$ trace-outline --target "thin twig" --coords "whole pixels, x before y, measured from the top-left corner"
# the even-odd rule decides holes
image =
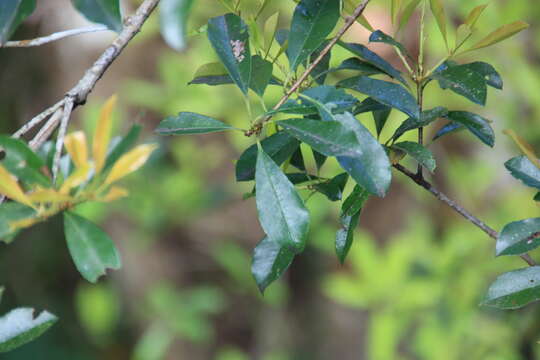
[[[66,99],[62,99],[54,105],[44,111],[33,118],[28,122],[24,125],[11,136],[14,138],[18,138],[25,134],[43,121],[49,116],[55,112],[61,107],[62,107]]]
[[[59,108],[40,129],[39,131],[29,143],[29,147],[34,151],[40,148],[50,136],[51,136],[61,119],[63,114],[63,109]]]
[[[359,4],[351,15],[346,19],[345,23],[334,37],[320,53],[318,57],[314,60],[301,76],[284,95],[276,105],[271,110],[278,110],[290,97],[293,94],[297,91],[310,74],[326,55],[362,14],[370,1],[371,0],[364,0]],[[246,136],[250,136],[256,133],[259,133],[262,127],[262,124],[269,120],[272,116],[269,115],[262,117],[254,123],[250,130],[246,131]]]
[[[46,36],[28,40],[10,41],[6,42],[2,47],[32,47],[39,46],[59,40],[64,38],[78,35],[82,34],[103,31],[109,30],[105,25],[97,25],[89,27],[74,29],[59,32]]]
[[[412,180],[417,184],[428,191],[438,199],[445,203],[455,211],[461,215],[467,220],[479,228],[492,238],[497,240],[499,235],[498,232],[480,220],[436,188],[430,183],[421,177],[399,164],[395,164],[394,167]],[[527,253],[519,256],[530,266],[534,266],[537,264]]]
[[[72,110],[74,105],[73,101],[70,97],[66,102],[63,109],[63,113],[57,138],[54,156],[52,168],[53,178],[53,183],[56,183],[60,162],[64,140]]]

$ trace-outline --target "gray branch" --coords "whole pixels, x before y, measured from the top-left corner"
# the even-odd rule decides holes
[[[5,43],[2,47],[8,48],[9,47],[34,47],[39,46],[59,40],[68,37],[95,32],[106,31],[109,29],[104,25],[96,25],[88,27],[68,30],[59,32],[46,36],[28,40],[9,41]]]

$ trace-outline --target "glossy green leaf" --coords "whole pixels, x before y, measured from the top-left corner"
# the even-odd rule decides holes
[[[196,84],[204,84],[212,86],[227,84],[232,84],[234,83],[223,64],[219,62],[211,62],[213,63],[208,63],[201,66],[197,69],[192,80],[187,85]]]
[[[392,108],[386,106],[384,109],[380,110],[376,110],[372,111],[372,114],[374,121],[376,127],[377,137],[379,137],[386,124],[387,121],[391,113]]]
[[[494,132],[488,121],[482,117],[476,114],[470,112],[462,111],[452,111],[447,114],[447,118],[452,121],[462,124],[464,126],[479,139],[488,146],[492,147],[494,146],[495,138]]]
[[[328,157],[318,152],[311,148],[313,155],[317,168],[318,169],[320,170],[326,161]]]
[[[540,218],[531,218],[529,219],[512,222],[504,226],[497,239],[496,248],[496,256],[507,255],[519,255],[524,254],[540,246]]]
[[[160,17],[161,33],[168,45],[175,50],[179,51],[184,49],[186,45],[187,23],[188,17],[194,3],[194,0],[161,0],[160,5]]]
[[[11,36],[22,21],[30,15],[34,11],[36,4],[36,0],[2,0],[0,3],[0,46],[4,44]]]
[[[356,115],[367,112],[380,111],[386,110],[389,107],[385,105],[370,97],[369,97],[364,100],[354,109],[353,114]]]
[[[374,79],[364,76],[359,76],[347,79],[346,79],[339,82],[336,86],[349,88],[367,95],[373,98],[377,101],[383,104],[401,111],[413,118],[419,118],[419,108],[415,99],[405,88],[398,84],[376,79]]]
[[[299,147],[293,154],[290,158],[289,164],[295,167],[300,170],[305,172],[306,170],[305,162],[303,157],[301,148]]]
[[[310,76],[314,79],[316,83],[320,85],[324,84],[327,75],[329,71],[331,56],[332,51],[328,51],[323,57],[319,63],[314,67],[310,74]],[[325,41],[310,55],[309,59],[310,63],[314,62],[318,57],[323,50],[328,45],[329,41]]]
[[[250,83],[250,88],[257,94],[262,97],[264,95],[266,88],[269,84],[272,78],[273,67],[272,63],[262,58],[258,55],[252,56],[252,75]]]
[[[336,176],[327,182],[317,184],[313,185],[313,188],[327,197],[331,201],[336,201],[341,200],[343,191],[347,182],[349,176],[347,173],[343,173]]]
[[[295,256],[295,252],[290,250],[287,246],[282,245],[276,241],[272,241],[269,237],[265,237],[262,241],[258,243],[254,250],[251,271],[261,292],[264,293],[265,289],[273,282],[279,278],[286,270],[292,262]]]
[[[474,71],[482,75],[488,85],[500,90],[503,89],[503,81],[500,75],[493,66],[487,63],[483,62],[475,62],[463,65],[463,66],[468,67]]]
[[[502,26],[488,35],[484,38],[479,41],[468,50],[469,51],[475,50],[487,47],[493,45],[506,39],[516,34],[529,27],[529,24],[522,21],[516,21],[516,22]]]
[[[367,76],[377,74],[386,74],[383,71],[371,64],[365,61],[363,61],[356,57],[352,57],[345,60],[336,68],[330,71],[349,70],[358,71],[361,75],[365,75]]]
[[[440,118],[444,117],[448,114],[448,110],[443,107],[437,107],[432,109],[423,111],[421,115],[420,119],[411,117],[404,121],[396,130],[392,137],[394,141],[396,140],[408,131],[423,127],[428,125]]]
[[[526,185],[533,188],[540,189],[540,170],[525,156],[519,156],[513,158],[509,160],[504,164],[507,169],[511,172],[512,176],[521,181]]]
[[[171,116],[161,121],[155,132],[161,135],[174,135],[195,134],[217,132],[234,129],[234,128],[220,121],[200,114],[189,112],[181,112],[176,116]]]
[[[361,211],[370,194],[365,189],[358,185],[356,185],[352,192],[343,203],[342,205],[340,217],[341,228],[337,231],[335,245],[336,249],[336,253],[340,262],[343,264],[349,251],[354,239],[354,230],[358,224]]]
[[[114,244],[108,235],[104,231],[88,220],[72,212],[64,212],[64,227],[65,235],[70,254],[78,270],[84,278],[90,282],[95,283],[101,275],[105,275],[107,269],[119,269],[121,266],[120,256]]]
[[[226,68],[230,76],[244,94],[247,94],[251,78],[251,72],[252,68],[251,61],[251,55],[249,45],[249,35],[247,26],[239,16],[230,13],[225,15],[212,18],[208,21],[208,27],[207,31],[209,40],[221,61]]]
[[[432,140],[433,141],[434,141],[445,135],[463,130],[465,129],[465,126],[460,123],[454,122],[449,122],[440,129],[437,132],[434,136]]]
[[[534,266],[505,273],[497,278],[490,287],[482,303],[484,305],[494,307],[500,309],[515,309],[520,308],[534,301],[540,299],[540,266]]]
[[[472,30],[476,24],[476,23],[483,12],[488,5],[484,4],[485,5],[480,5],[473,8],[466,18],[465,22],[466,26],[467,24]]]
[[[29,207],[19,203],[15,202],[5,202],[0,205],[0,240],[1,240],[7,243],[11,242],[16,233],[11,227],[10,224],[14,222],[32,218],[38,213],[35,210]]]
[[[298,253],[304,249],[309,228],[309,213],[293,185],[288,179],[278,166],[264,151],[260,146],[257,157],[256,174],[256,201],[259,218],[262,228],[270,240],[291,251]]]
[[[342,113],[351,109],[358,104],[358,100],[351,95],[346,93],[343,89],[339,89],[333,86],[327,85],[316,86],[301,93],[301,101],[305,104],[312,106],[314,105],[313,100],[330,108],[333,113]],[[315,106],[317,108],[316,103]]]
[[[448,89],[464,97],[477,104],[484,106],[486,102],[487,92],[486,80],[483,76],[466,65],[459,65],[457,66],[451,66],[444,70],[434,74],[433,77],[439,81],[439,84],[442,89]]]
[[[447,46],[448,46],[447,34],[446,25],[446,18],[443,1],[441,0],[430,0],[430,2],[431,10],[435,18],[440,31]]]
[[[300,64],[304,63],[315,50],[319,48],[322,43],[334,28],[340,16],[340,6],[339,1],[331,0],[301,0],[295,9],[292,20],[291,29],[288,40],[288,48],[287,52],[291,69],[295,71]]]
[[[9,352],[39,337],[53,325],[58,319],[56,316],[46,311],[41,312],[38,316],[34,318],[34,309],[30,308],[17,308],[9,312],[0,318],[0,353]]]
[[[127,152],[135,145],[140,133],[143,126],[136,124],[131,127],[130,131],[117,142],[113,144],[109,150],[106,159],[104,170],[111,168],[118,159]]]
[[[397,143],[393,144],[392,147],[402,151],[417,161],[421,165],[431,172],[435,171],[436,163],[432,153],[428,149],[421,145],[415,142],[407,141]]]
[[[46,187],[50,186],[51,180],[40,171],[45,165],[44,161],[27,146],[23,141],[9,137],[10,136],[0,135],[0,150],[3,150],[4,154],[4,158],[0,160],[0,164],[4,167],[11,173],[19,178],[19,180],[31,185],[36,184]]]
[[[363,45],[354,43],[347,43],[340,41],[337,43],[342,47],[361,58],[382,71],[389,76],[399,81],[405,85],[407,85],[407,83],[401,75],[401,73],[385,60],[375,53],[373,52]]]
[[[93,22],[105,25],[111,30],[118,32],[121,32],[123,26],[119,0],[71,0],[75,8],[90,21]]]
[[[410,57],[410,56],[407,50],[404,45],[397,41],[392,37],[386,34],[382,31],[381,30],[377,30],[370,35],[369,40],[370,42],[374,42],[385,43],[394,47],[398,49],[402,54],[407,56]]]
[[[277,165],[281,165],[286,160],[299,148],[300,143],[297,139],[282,131],[280,131],[261,141],[261,144],[266,154],[268,154],[274,161]],[[249,181],[255,179],[255,173],[258,149],[256,143],[242,153],[236,164],[236,181]]]

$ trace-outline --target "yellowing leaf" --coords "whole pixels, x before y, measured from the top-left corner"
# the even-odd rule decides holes
[[[492,45],[502,41],[516,34],[529,27],[529,24],[522,21],[516,21],[516,22],[509,24],[503,26],[494,31],[484,38],[475,44],[469,51],[484,48]]]
[[[473,29],[478,19],[488,5],[489,4],[485,4],[476,7],[469,13],[465,21],[465,24],[469,26],[472,30]]]
[[[71,196],[63,194],[53,189],[48,189],[38,188],[37,190],[27,195],[31,201],[35,203],[57,203],[70,202],[74,199]]]
[[[105,164],[105,160],[108,147],[110,141],[112,125],[112,112],[117,100],[117,96],[113,94],[106,102],[101,111],[96,130],[93,141],[93,156],[95,163],[95,168],[96,174],[100,172]]]
[[[124,188],[113,186],[106,195],[99,199],[101,200],[99,201],[110,202],[120,199],[120,198],[128,196],[128,191]]]
[[[68,153],[76,167],[78,168],[88,164],[88,151],[86,137],[83,131],[78,131],[69,134],[65,137],[64,144]]]
[[[104,184],[108,185],[133,172],[140,168],[147,160],[151,154],[158,146],[146,144],[144,145],[140,145],[135,148],[121,157],[113,166],[109,174],[106,179]]]
[[[446,26],[446,21],[445,12],[442,0],[430,0],[430,2],[431,10],[437,22],[437,24],[444,39],[445,43],[448,47],[447,35]]]
[[[535,166],[540,169],[540,162],[537,157],[531,145],[514,131],[510,129],[507,129],[502,132],[512,138],[515,143],[517,144],[520,149]]]
[[[62,194],[68,194],[70,190],[78,186],[79,186],[87,180],[91,168],[89,164],[88,164],[76,169],[64,182],[61,187],[59,192]]]
[[[0,164],[0,195],[4,195],[9,198],[18,202],[26,205],[32,207],[34,207],[30,200],[19,185],[15,177],[10,173]]]

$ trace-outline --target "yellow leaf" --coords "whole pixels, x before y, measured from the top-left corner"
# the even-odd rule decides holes
[[[430,2],[431,10],[437,22],[437,24],[444,39],[446,46],[448,47],[447,35],[446,26],[446,20],[444,7],[442,1],[443,0],[430,0]]]
[[[529,24],[522,21],[516,21],[516,22],[509,24],[503,26],[494,31],[478,42],[474,46],[467,51],[475,50],[487,47],[502,41],[516,34],[529,27]]]
[[[69,134],[65,137],[64,144],[68,153],[76,167],[78,168],[88,164],[88,151],[86,137],[83,131],[78,131]]]
[[[113,186],[106,195],[99,199],[101,200],[99,201],[110,202],[120,199],[120,198],[128,196],[128,191],[124,188]]]
[[[531,145],[514,131],[510,129],[507,129],[502,132],[512,138],[515,143],[517,144],[520,149],[535,166],[540,169],[540,162],[537,157]]]
[[[69,193],[69,191],[75,187],[79,186],[87,180],[91,169],[90,165],[86,164],[81,167],[76,169],[64,182],[61,187],[59,192],[64,195]]]
[[[489,4],[485,4],[476,7],[469,13],[465,21],[465,24],[469,26],[472,29],[483,12],[488,5]]]
[[[15,177],[10,173],[0,164],[0,195],[4,195],[9,198],[18,202],[26,205],[31,207],[35,207],[19,185]]]
[[[71,196],[63,194],[53,189],[48,189],[38,188],[37,190],[27,195],[33,203],[57,203],[70,202],[74,199]]]
[[[147,160],[151,154],[157,147],[156,145],[144,144],[146,145],[140,145],[135,148],[121,157],[113,166],[109,174],[106,179],[104,184],[108,185],[135,171],[141,167]]]
[[[104,165],[108,147],[110,141],[112,125],[112,112],[117,100],[117,96],[113,94],[106,102],[101,111],[96,130],[93,141],[93,156],[95,163],[95,170],[97,175],[102,170]]]

